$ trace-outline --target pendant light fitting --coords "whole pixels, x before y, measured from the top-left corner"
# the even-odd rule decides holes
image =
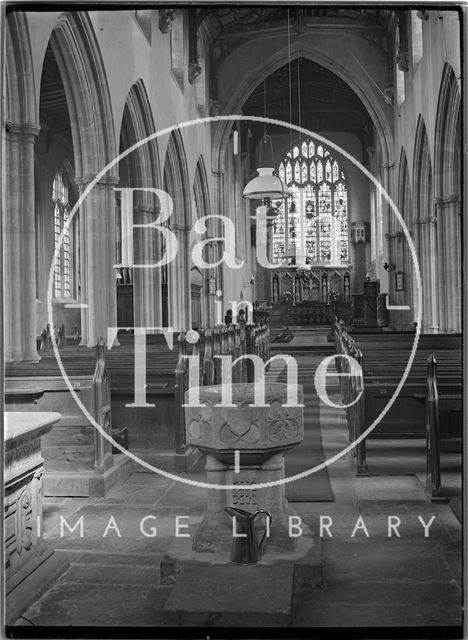
[[[258,175],[248,182],[243,191],[243,197],[247,199],[256,200],[262,200],[262,204],[268,207],[267,217],[272,218],[278,214],[277,209],[271,206],[271,200],[283,200],[291,195],[290,191],[279,177],[275,175],[275,171],[274,167],[262,167],[262,151],[263,145],[269,142],[271,155],[271,162],[274,162],[273,144],[271,137],[267,132],[265,122],[264,127],[264,132],[260,147]],[[264,116],[266,119],[266,79],[263,80],[263,98]]]

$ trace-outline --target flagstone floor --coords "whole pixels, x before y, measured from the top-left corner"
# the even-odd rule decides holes
[[[423,442],[371,441],[368,448],[369,477],[355,478],[350,454],[341,457],[327,468],[335,501],[294,503],[293,508],[319,538],[321,524],[323,583],[320,588],[297,589],[294,598],[293,627],[356,628],[379,626],[394,628],[423,626],[448,627],[461,624],[461,525],[448,503],[429,503],[424,492],[425,455]],[[135,468],[134,474],[121,486],[100,499],[48,498],[44,501],[44,537],[61,553],[67,554],[71,564],[65,574],[26,611],[16,624],[20,626],[101,626],[159,628],[162,624],[162,611],[173,587],[161,585],[160,560],[174,546],[176,518],[193,533],[201,520],[206,500],[206,490]],[[320,420],[325,457],[330,458],[347,447],[347,431],[343,415],[321,404]],[[461,492],[460,456],[446,453],[443,457],[443,484],[449,497]],[[82,518],[83,536],[77,528],[72,533],[61,521],[61,516],[71,528]],[[201,470],[182,477],[186,480],[204,478]]]

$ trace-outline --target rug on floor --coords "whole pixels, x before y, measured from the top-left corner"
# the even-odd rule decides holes
[[[298,474],[314,467],[324,461],[325,457],[323,452],[319,418],[319,399],[316,394],[308,393],[307,384],[304,384],[304,401],[305,405],[304,412],[304,441],[285,456],[285,473],[286,477]],[[303,478],[290,482],[285,485],[286,498],[291,502],[311,502],[334,501],[334,498],[326,467]]]

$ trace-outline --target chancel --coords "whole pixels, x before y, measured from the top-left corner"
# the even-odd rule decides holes
[[[9,634],[20,637],[55,627],[79,637],[81,627],[103,627],[136,637],[143,628],[158,637],[196,627],[204,638],[212,627],[250,627],[249,638],[263,631],[351,637],[354,627],[398,628],[399,637],[463,637],[461,584],[463,396],[462,383],[463,225],[461,160],[466,141],[461,118],[463,8],[383,5],[207,4],[47,4],[40,13],[30,4],[6,2],[3,66],[3,267],[6,619]]]

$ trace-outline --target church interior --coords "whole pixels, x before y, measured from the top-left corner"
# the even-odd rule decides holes
[[[41,10],[7,3],[4,28],[2,170],[5,623],[10,637],[252,637],[264,631],[285,637],[354,637],[463,638],[462,554],[463,386],[463,224],[462,31],[465,14],[460,7],[311,4],[197,4],[48,5]]]

